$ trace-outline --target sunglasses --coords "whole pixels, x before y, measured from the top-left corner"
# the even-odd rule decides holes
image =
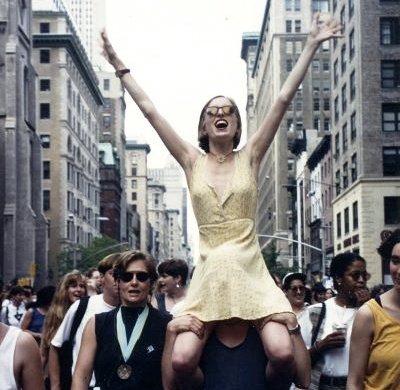
[[[231,105],[228,105],[219,107],[215,106],[211,106],[207,107],[206,112],[209,116],[216,116],[221,108],[223,114],[227,115],[231,115],[233,114],[235,110],[233,106]]]
[[[294,287],[290,287],[290,290],[294,293],[296,293],[298,290],[300,293],[304,293],[306,291],[306,287],[302,286],[292,286]]]
[[[372,275],[365,271],[355,271],[349,274],[349,275],[353,280],[354,281],[358,281],[360,278],[361,277],[366,281],[368,281]]]
[[[123,272],[119,275],[119,279],[124,282],[126,283],[129,282],[136,276],[137,281],[142,282],[142,283],[147,281],[151,278],[150,277],[149,273],[143,271],[133,272],[129,272],[125,271],[127,272]]]

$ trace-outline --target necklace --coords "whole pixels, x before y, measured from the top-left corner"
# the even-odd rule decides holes
[[[225,162],[228,156],[233,153],[233,150],[228,153],[224,155],[225,154],[216,154],[210,151],[208,152],[216,158],[217,163],[221,164]]]

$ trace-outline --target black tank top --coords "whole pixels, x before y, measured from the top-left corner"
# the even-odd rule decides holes
[[[212,334],[206,344],[202,357],[200,365],[204,375],[204,390],[264,390],[266,386],[265,372],[267,361],[261,341],[260,337],[254,327],[250,326],[246,337],[242,344],[232,348],[226,346],[220,342],[215,333]]]

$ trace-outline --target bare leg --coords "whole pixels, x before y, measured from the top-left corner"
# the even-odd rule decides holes
[[[268,321],[259,332],[268,361],[266,371],[268,387],[275,390],[287,390],[293,381],[295,370],[294,348],[286,327],[285,325],[272,321]]]
[[[198,366],[203,350],[208,338],[214,327],[214,323],[205,323],[204,335],[201,339],[194,332],[184,332],[177,335],[172,354],[172,371],[173,375],[172,382],[177,383],[179,389],[201,389],[203,384],[203,376]]]

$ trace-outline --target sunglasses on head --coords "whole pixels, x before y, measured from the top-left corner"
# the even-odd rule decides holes
[[[233,114],[235,110],[233,106],[231,105],[227,105],[225,106],[220,106],[222,107],[215,106],[211,106],[207,107],[206,112],[209,116],[216,116],[221,108],[222,111],[224,113],[222,114],[229,115]]]
[[[364,271],[355,271],[349,274],[349,275],[353,280],[354,281],[358,281],[360,278],[361,277],[366,281],[368,281],[369,280],[371,276],[368,272]]]
[[[131,272],[125,271],[120,274],[119,277],[120,280],[126,283],[129,282],[136,276],[137,281],[141,282],[145,282],[149,280],[151,278],[150,277],[149,273],[142,271],[135,272]]]

